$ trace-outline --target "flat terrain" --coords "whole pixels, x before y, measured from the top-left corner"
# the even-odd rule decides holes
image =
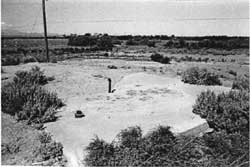
[[[219,63],[174,63],[166,65],[153,62],[113,60],[94,60],[74,59],[72,60],[62,61],[55,64],[51,63],[31,63],[15,66],[9,66],[3,67],[2,79],[9,81],[17,70],[27,70],[36,65],[45,71],[45,75],[50,76],[54,76],[55,80],[46,85],[47,89],[56,92],[61,99],[65,102],[66,106],[60,109],[58,115],[60,120],[46,125],[46,130],[52,133],[54,139],[62,143],[64,147],[64,153],[69,162],[69,166],[79,166],[85,154],[84,149],[95,135],[107,141],[113,141],[120,130],[131,126],[140,125],[144,133],[154,128],[159,125],[168,125],[172,127],[172,131],[176,133],[180,133],[206,122],[198,116],[192,113],[192,107],[198,94],[202,91],[209,89],[213,90],[217,93],[224,91],[229,91],[231,83],[223,82],[223,84],[229,87],[219,86],[199,86],[186,84],[182,83],[177,73],[186,69],[191,66],[204,66],[210,69],[222,68],[227,70],[227,65]],[[82,110],[86,116],[78,119],[74,118],[74,112],[77,110]],[[112,78],[112,89],[114,89],[114,93],[108,94],[108,83],[107,78]],[[247,71],[241,65],[241,68],[234,67],[239,71]],[[118,69],[112,69],[106,68],[110,65],[114,65]],[[239,66],[236,64],[229,64],[228,66]]]

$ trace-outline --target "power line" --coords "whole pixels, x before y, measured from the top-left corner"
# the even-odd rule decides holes
[[[37,20],[39,15],[41,11],[41,7],[39,7],[38,12],[35,18],[35,20],[32,27],[31,31],[32,33],[37,23]]]
[[[122,19],[118,20],[120,19],[101,20],[76,20],[68,21],[68,23],[102,23],[119,22],[162,22],[179,21],[214,21],[223,20],[228,21],[245,20],[250,20],[250,18],[246,18],[242,17],[240,18],[183,18],[177,19],[159,20],[136,20]],[[63,21],[48,21],[48,24],[64,24],[67,22]],[[30,25],[21,25],[19,26],[13,26],[11,27],[17,28],[21,28],[30,27]],[[37,21],[34,22],[33,26],[37,24],[43,25],[42,24],[44,23],[37,23]]]

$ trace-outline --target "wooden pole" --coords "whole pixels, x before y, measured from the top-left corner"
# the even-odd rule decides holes
[[[47,35],[47,31],[46,16],[45,1],[46,0],[42,0],[43,15],[44,30],[45,44],[46,55],[47,61],[48,63],[50,61],[49,56],[48,42]]]
[[[112,93],[111,86],[111,78],[108,78],[108,93]]]

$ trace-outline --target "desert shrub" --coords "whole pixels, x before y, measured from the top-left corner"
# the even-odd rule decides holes
[[[88,151],[88,155],[86,156],[85,161],[88,164],[86,165],[95,166],[110,166],[110,162],[112,158],[114,155],[114,147],[113,145],[108,143],[103,140],[102,140],[97,137],[87,146],[86,150]]]
[[[140,141],[142,137],[142,131],[140,127],[138,126],[134,127],[130,127],[121,131],[119,135],[119,143],[122,145],[120,146],[131,148],[136,147]]]
[[[164,57],[163,55],[156,53],[151,55],[151,60],[154,61],[159,62],[165,64],[169,64],[171,59],[168,57]]]
[[[211,91],[207,91],[202,93],[197,97],[196,103],[193,107],[193,112],[198,115],[202,118],[206,120],[210,128],[214,128],[214,132],[203,135],[204,144],[208,147],[208,153],[214,158],[207,163],[211,166],[249,166],[249,102],[249,95],[247,91],[231,91],[227,93],[222,93],[218,95]],[[210,162],[212,161],[215,162],[216,160],[216,165]]]
[[[168,160],[168,156],[166,153],[171,151],[175,142],[175,138],[169,127],[165,127],[161,126],[157,128],[142,138],[142,132],[140,127],[136,126],[137,127],[130,127],[126,129],[121,131],[118,135],[118,141],[115,143],[108,143],[102,140],[97,137],[88,145],[87,149],[88,153],[85,159],[86,164],[90,166],[150,166],[156,166],[160,164],[167,164]]]
[[[62,160],[63,152],[63,147],[61,143],[53,141],[51,135],[48,133],[44,131],[43,131],[38,135],[38,139],[40,142],[41,143],[36,150],[34,150],[33,154],[41,158],[42,161],[52,160],[56,161],[60,161]]]
[[[134,45],[138,45],[138,42],[134,41],[136,40],[130,39],[126,41],[126,45],[130,45],[133,46]]]
[[[47,84],[48,80],[49,79],[45,76],[43,70],[42,72],[38,66],[34,66],[30,71],[19,71],[14,74],[16,75],[13,80],[15,84],[26,85],[24,84],[28,84],[35,85],[33,84],[43,85]]]
[[[97,40],[97,45],[98,49],[107,51],[112,50],[113,47],[112,38],[110,37],[106,34],[107,35],[104,35]]]
[[[231,161],[237,159],[237,157],[240,157],[248,152],[249,148],[248,137],[246,136],[244,136],[238,133],[231,133],[229,134],[224,131],[220,131],[218,132],[214,132],[210,134],[205,134],[202,138],[204,139],[205,143],[210,149],[213,155],[217,156],[221,156],[222,155],[227,156],[230,160]]]
[[[17,72],[15,77],[14,77],[13,81],[7,84],[2,87],[2,92],[1,96],[2,104],[1,103],[2,108],[2,112],[15,116],[17,120],[26,120],[30,123],[42,123],[50,121],[54,121],[56,118],[55,114],[57,109],[63,105],[62,101],[58,98],[56,94],[49,92],[40,86],[47,83],[47,78],[43,74],[38,67],[34,67],[28,72],[24,71],[20,72]]]
[[[163,55],[156,53],[151,55],[151,60],[158,62],[159,62],[163,59]]]
[[[19,57],[14,56],[16,55],[11,56],[9,55],[7,56],[2,58],[1,60],[1,64],[4,66],[13,65],[17,65],[21,63],[19,62],[21,62]]]
[[[28,57],[23,57],[22,62],[23,60],[23,63],[36,62],[36,59],[35,58],[31,56],[26,56]]]
[[[61,143],[58,143],[54,141],[51,142],[42,144],[40,148],[37,150],[40,155],[42,156],[42,160],[46,161],[46,160],[58,158],[62,158],[63,154],[63,147]]]
[[[237,76],[237,72],[233,71],[234,70],[229,70],[229,72],[228,73],[234,76]]]
[[[156,42],[154,41],[148,41],[147,44],[148,47],[155,47]]]
[[[193,113],[198,114],[201,118],[206,119],[210,127],[218,131],[224,130],[229,133],[238,132],[244,134],[248,134],[249,128],[249,96],[247,92],[241,91],[231,91],[227,93],[222,93],[218,95],[211,91],[207,91],[201,93],[197,99],[195,104],[193,107]]]
[[[108,65],[108,69],[117,69],[117,66],[113,65]]]
[[[241,77],[237,77],[233,82],[232,89],[247,90],[249,90],[249,78],[248,77],[244,77],[240,76]]]
[[[50,134],[44,131],[42,131],[39,135],[38,137],[40,142],[43,144],[50,143],[52,140],[52,138]]]
[[[221,83],[219,79],[219,76],[213,73],[209,72],[205,69],[200,69],[197,67],[192,67],[186,70],[186,71],[182,73],[182,81],[185,83],[193,84],[204,85],[221,85]]]

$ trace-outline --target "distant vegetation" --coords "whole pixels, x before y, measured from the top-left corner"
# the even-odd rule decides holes
[[[206,70],[208,69],[201,69],[197,67],[191,67],[182,73],[182,81],[185,83],[201,85],[221,85],[221,83],[219,79],[219,76],[215,74],[208,71]]]
[[[171,132],[170,127],[160,126],[143,136],[141,128],[137,126],[128,128],[119,132],[117,139],[110,143],[108,143],[96,136],[86,149],[88,153],[85,159],[86,165],[91,166],[148,166],[187,167],[196,166],[211,167],[218,166],[225,167],[229,166],[246,167],[249,165],[249,142],[248,138],[249,132],[249,97],[248,93],[234,91],[217,95],[213,92],[207,91],[209,92],[202,92],[196,101],[196,103],[193,108],[193,112],[199,115],[206,120],[209,125],[214,131],[207,133],[204,132],[203,136],[176,136]]]
[[[156,53],[151,55],[151,60],[154,61],[159,62],[165,64],[170,64],[171,59],[168,57],[164,57],[163,55]]]
[[[192,37],[180,37],[163,35],[147,36],[142,36],[138,35],[134,36],[130,35],[119,35],[117,36],[105,34],[93,34],[87,33],[84,35],[80,35],[72,34],[68,36],[52,37],[49,40],[49,52],[53,62],[63,60],[74,57],[78,54],[78,57],[86,56],[82,53],[94,53],[102,51],[117,51],[125,49],[132,49],[139,46],[149,50],[153,50],[154,52],[163,51],[172,54],[194,54],[207,55],[211,54],[216,55],[224,55],[241,54],[243,53],[249,55],[248,49],[249,47],[249,41],[248,37],[238,37],[216,36]],[[5,38],[5,37],[1,39],[2,52],[2,57],[1,61],[2,65],[17,65],[22,63],[37,62],[45,62],[46,58],[44,50],[44,40],[40,37],[17,37]],[[208,62],[207,58],[202,59],[189,57],[184,57],[175,61],[177,62],[184,61],[195,61],[199,62],[201,61]]]
[[[49,79],[42,72],[39,67],[34,67],[29,71],[18,71],[13,79],[13,82],[8,83],[2,86],[2,92],[1,96],[2,104],[2,112],[15,116],[19,120],[26,120],[29,124],[34,123],[43,123],[56,120],[56,110],[63,105],[62,101],[58,98],[56,94],[49,92],[40,86],[47,83]]]
[[[69,46],[78,46],[93,47],[97,50],[105,50],[107,51],[112,50],[113,46],[112,39],[108,34],[100,35],[98,35],[94,36],[90,34],[87,34],[83,35],[73,35],[69,36],[68,43]]]

